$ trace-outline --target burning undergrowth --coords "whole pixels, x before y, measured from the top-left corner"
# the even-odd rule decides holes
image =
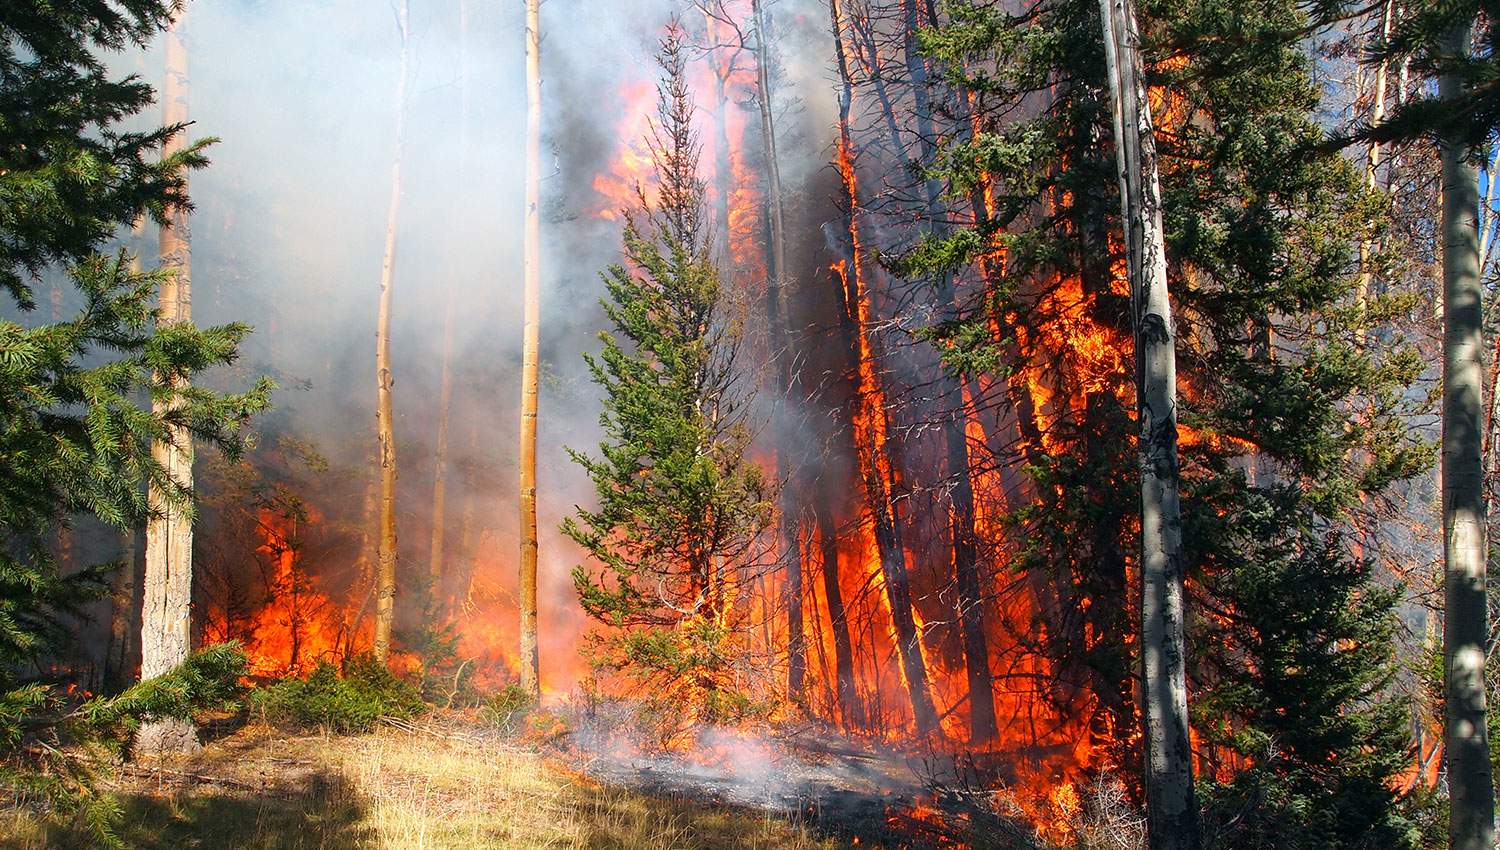
[[[1123,784],[1108,775],[1072,781],[1049,775],[1047,768],[1023,754],[942,750],[934,746],[901,748],[874,741],[851,739],[819,724],[766,723],[754,728],[705,726],[677,729],[665,745],[659,728],[643,722],[637,705],[591,703],[571,713],[566,734],[552,739],[566,760],[595,781],[650,795],[790,818],[860,847],[919,848],[1075,848],[1130,850],[1144,846],[1144,822]]]

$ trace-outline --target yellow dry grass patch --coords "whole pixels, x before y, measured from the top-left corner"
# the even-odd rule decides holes
[[[121,835],[129,845],[142,848],[266,850],[432,850],[496,848],[555,848],[639,850],[746,848],[753,850],[828,850],[846,845],[778,817],[646,796],[597,785],[543,760],[539,755],[511,742],[384,729],[372,736],[285,738],[263,729],[249,729],[211,745],[199,756],[161,764],[159,773],[119,777],[113,789],[126,808]],[[49,825],[33,815],[15,809],[0,812],[0,850],[28,850],[91,846],[87,839]]]

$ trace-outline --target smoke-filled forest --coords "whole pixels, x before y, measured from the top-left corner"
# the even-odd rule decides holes
[[[1004,848],[1008,850],[1493,850],[1495,843],[1488,568],[1500,531],[1489,515],[1500,465],[1496,7],[1480,0],[510,0],[9,0],[0,10],[0,512],[0,847]]]

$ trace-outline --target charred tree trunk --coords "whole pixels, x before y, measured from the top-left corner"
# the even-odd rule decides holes
[[[967,443],[967,416],[964,381],[939,367],[934,388],[935,396],[953,406],[944,428],[949,494],[954,577],[958,594],[958,612],[969,695],[971,740],[975,743],[993,739],[998,733],[986,634],[973,485]],[[919,148],[922,154],[922,166],[931,165],[936,155],[936,137],[928,71],[915,39],[923,23],[923,9],[917,0],[905,0],[905,54],[910,84],[914,90]],[[947,218],[940,185],[936,179],[926,179],[923,184],[926,207],[925,228],[929,234],[941,237],[943,228],[936,223]],[[943,274],[936,282],[938,309],[959,307],[950,275]],[[929,3],[925,5],[928,25],[937,26],[936,12]]]
[[[861,727],[865,721],[865,711],[855,683],[853,647],[839,577],[838,535],[827,493],[813,504],[818,529],[821,552],[821,572],[829,615],[830,627],[834,641],[836,685],[835,695],[843,722],[846,729]]]
[[[841,0],[828,0],[841,89],[839,99],[839,166],[849,207],[845,222],[849,251],[844,275],[845,307],[839,314],[848,346],[850,368],[855,385],[852,400],[863,423],[863,433],[855,436],[867,503],[874,528],[884,584],[908,694],[919,734],[925,735],[937,727],[937,717],[928,686],[920,635],[916,627],[904,549],[901,543],[888,476],[894,475],[889,442],[883,432],[886,413],[864,321],[868,295],[862,281],[862,254],[858,224],[858,199],[851,126],[853,85],[844,44]]]
[[[169,494],[153,483],[148,494],[152,511],[147,527],[141,639],[143,681],[166,674],[187,659],[191,638],[192,556],[193,530],[187,506],[182,503],[192,485],[193,445],[186,427],[169,426],[169,441],[152,444],[152,455],[180,492]],[[159,258],[162,268],[174,273],[161,284],[159,326],[191,322],[191,266],[188,212],[180,207],[171,212],[169,223],[161,229]],[[188,122],[188,69],[184,42],[185,14],[180,14],[167,33],[165,48],[164,122],[169,126]],[[140,752],[181,752],[200,748],[193,724],[185,720],[158,720],[140,728],[135,745]],[[164,417],[180,403],[174,399],[153,402],[153,414]],[[179,388],[184,379],[176,375],[157,375],[157,380]],[[185,144],[181,134],[169,141],[164,152],[169,155]]]
[[[526,39],[527,114],[524,249],[524,287],[525,291],[521,420],[520,433],[520,482],[521,528],[519,588],[520,622],[520,674],[522,687],[534,697],[540,694],[537,618],[537,570],[538,552],[536,468],[536,448],[538,408],[540,284],[539,263],[539,200],[541,111],[539,61],[539,0],[527,0]]]
[[[396,122],[390,197],[382,263],[377,338],[377,425],[379,445],[379,537],[376,576],[376,615],[373,646],[374,656],[383,663],[388,659],[395,612],[397,545],[395,519],[397,465],[393,420],[390,338],[399,210],[402,191],[401,173],[407,105],[408,53],[409,49],[408,4],[403,0],[397,15],[401,45],[396,98]]]
[[[104,686],[106,693],[118,693],[134,682],[140,660],[136,638],[141,632],[137,614],[141,609],[141,579],[138,556],[142,552],[135,532],[129,535],[120,567],[112,577],[110,631],[105,657]]]
[[[1151,850],[1195,850],[1200,846],[1187,709],[1184,628],[1184,571],[1181,537],[1175,391],[1175,330],[1170,309],[1155,138],[1138,47],[1139,37],[1132,0],[1100,0],[1113,107],[1113,117],[1135,332],[1141,497],[1142,652],[1143,664],[1145,771],[1148,834]]]
[[[795,414],[789,402],[794,373],[792,338],[790,327],[785,228],[774,113],[771,100],[769,34],[761,0],[751,0],[756,35],[757,95],[768,184],[767,211],[768,215],[770,272],[767,295],[771,354],[775,377],[779,411],[777,456],[778,478],[781,488],[778,522],[782,564],[785,571],[785,599],[788,627],[788,693],[794,699],[801,699],[805,686],[806,664],[804,627],[802,613],[803,580],[797,516],[796,489],[788,486],[792,468],[788,455],[790,446],[796,444],[796,429],[787,420]]]
[[[1450,849],[1455,850],[1491,850],[1495,840],[1495,808],[1486,715],[1485,667],[1488,630],[1484,483],[1482,455],[1482,374],[1483,334],[1478,225],[1478,172],[1469,158],[1469,143],[1456,135],[1440,139],[1442,183],[1444,362],[1442,470],[1445,576],[1444,660],[1445,664],[1445,743],[1450,794]],[[1450,57],[1470,56],[1473,24],[1467,22],[1451,31],[1442,51]],[[1439,99],[1455,99],[1463,94],[1464,82],[1458,74],[1449,72],[1439,78]]]

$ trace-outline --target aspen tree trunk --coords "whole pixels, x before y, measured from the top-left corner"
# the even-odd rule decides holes
[[[1100,0],[1113,109],[1113,118],[1135,330],[1141,495],[1142,656],[1143,662],[1145,792],[1149,843],[1152,850],[1195,850],[1200,846],[1187,709],[1184,630],[1184,569],[1181,538],[1175,390],[1175,330],[1170,310],[1156,147],[1139,52],[1139,35],[1132,0]]]
[[[1362,309],[1368,302],[1373,275],[1368,266],[1375,247],[1373,240],[1367,238],[1362,240],[1359,249],[1360,273],[1357,280],[1356,300]],[[1383,60],[1376,68],[1370,124],[1377,125],[1384,120],[1386,112],[1386,99],[1388,75],[1388,65]],[[1377,176],[1381,160],[1381,144],[1373,140],[1368,143],[1365,166],[1365,184],[1368,189],[1373,190],[1377,187]],[[1394,0],[1386,0],[1382,14],[1382,39],[1390,38],[1394,16]],[[1361,343],[1365,342],[1366,331],[1362,323],[1356,335]]]
[[[789,396],[793,381],[793,356],[789,309],[784,212],[774,116],[771,100],[769,38],[762,0],[752,0],[752,14],[756,34],[757,94],[768,183],[768,199],[770,278],[768,282],[767,305],[778,402],[781,406],[781,437],[777,449],[778,478],[781,488],[778,520],[782,562],[785,570],[785,599],[788,627],[788,693],[794,700],[802,697],[805,686],[806,666],[802,597],[803,568],[798,537],[796,491],[788,486],[791,473],[790,446],[796,442],[797,430],[784,420],[797,414],[791,408]]]
[[[928,685],[925,659],[922,654],[921,636],[916,628],[906,562],[886,472],[894,474],[895,465],[890,453],[890,441],[876,439],[874,422],[869,422],[870,446],[857,445],[867,502],[871,511],[887,599],[896,635],[905,683],[919,735],[925,735],[937,727],[938,721]],[[839,157],[849,208],[846,224],[850,242],[850,254],[845,275],[845,303],[840,318],[855,383],[854,402],[861,415],[883,422],[886,415],[880,396],[878,374],[865,378],[866,354],[861,338],[865,331],[859,316],[863,300],[869,296],[860,280],[862,275],[857,193],[851,126],[853,85],[844,44],[841,0],[828,0],[841,89],[839,95]],[[883,457],[888,470],[879,468]]]
[[[1442,185],[1444,358],[1442,465],[1445,583],[1444,657],[1445,667],[1445,746],[1450,796],[1450,850],[1492,850],[1495,841],[1494,796],[1486,718],[1485,669],[1488,623],[1486,593],[1486,526],[1482,456],[1482,298],[1478,244],[1478,174],[1464,138],[1441,138]],[[1472,22],[1456,27],[1446,39],[1443,53],[1454,57],[1470,55]],[[1464,91],[1460,76],[1446,73],[1439,80],[1439,99],[1457,99]]]
[[[383,254],[377,337],[377,423],[379,443],[379,537],[376,576],[376,614],[373,647],[375,657],[384,664],[388,659],[395,612],[397,544],[395,521],[397,466],[393,420],[391,359],[390,350],[391,321],[399,210],[402,191],[401,173],[406,117],[409,38],[409,8],[406,0],[402,0],[397,13],[401,45],[396,98],[396,123],[392,167],[391,192]]]
[[[524,289],[525,293],[520,441],[520,503],[521,507],[519,596],[520,614],[520,674],[522,687],[535,698],[540,695],[537,613],[538,534],[537,530],[536,447],[538,407],[540,285],[539,258],[539,200],[541,109],[539,61],[539,0],[527,0],[526,39],[527,122],[524,245]]]
[[[192,557],[193,529],[186,507],[153,484],[147,493],[152,512],[147,527],[141,639],[142,681],[166,674],[187,659],[191,640]],[[160,230],[159,257],[161,267],[174,273],[161,287],[159,327],[191,321],[191,273],[188,211],[179,208],[171,212],[169,224]],[[185,14],[180,14],[167,33],[164,54],[165,77],[162,92],[165,125],[185,123],[188,119],[188,69],[184,42]],[[138,732],[135,748],[142,752],[180,752],[197,750],[200,746],[192,723],[184,719],[151,721]],[[169,429],[169,441],[152,444],[153,458],[179,488],[191,489],[193,456],[191,436],[185,428],[174,426]],[[153,414],[164,416],[177,405],[178,401],[153,402]],[[167,144],[165,154],[169,155],[186,144],[180,133]],[[158,375],[156,379],[180,386],[180,376]]]

